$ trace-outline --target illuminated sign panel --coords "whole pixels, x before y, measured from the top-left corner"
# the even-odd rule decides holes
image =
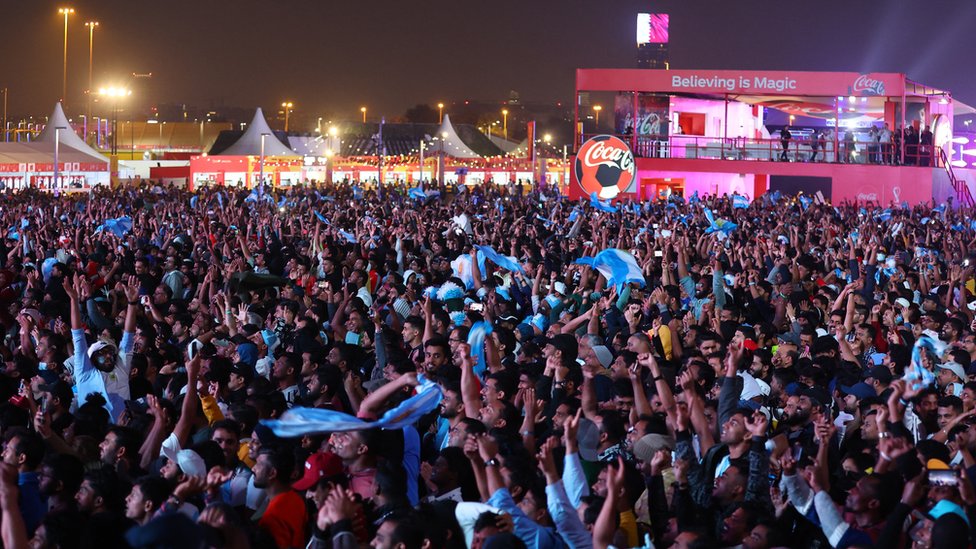
[[[639,13],[637,20],[637,45],[652,43],[665,44],[669,42],[669,14],[661,14]]]

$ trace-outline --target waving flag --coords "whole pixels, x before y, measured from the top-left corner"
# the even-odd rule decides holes
[[[556,224],[555,223],[555,222],[538,214],[537,213],[536,218],[536,219],[543,222],[544,224],[548,226]]]
[[[608,202],[604,202],[598,199],[596,191],[595,193],[591,193],[590,198],[591,205],[598,210],[610,213],[615,213],[619,210]]]
[[[127,216],[106,220],[95,229],[96,234],[98,232],[106,231],[118,237],[123,237],[125,233],[131,231],[132,227],[132,219]]]
[[[699,192],[697,189],[688,200],[689,204],[693,204],[701,202],[701,200],[699,196]]]
[[[746,209],[750,206],[749,198],[743,195],[734,194],[732,198],[732,207],[735,209]]]
[[[190,198],[189,203],[191,209],[195,209],[197,208],[198,200],[198,196],[195,195]]]
[[[882,222],[886,222],[890,220],[892,216],[892,214],[891,209],[885,209],[878,215],[878,219]]]
[[[216,195],[218,203],[218,204],[222,209],[224,205],[224,203],[223,192],[217,192]]]
[[[716,219],[710,209],[704,207],[704,214],[710,225],[709,227],[704,230],[705,234],[710,234],[716,232],[721,232],[727,235],[729,234],[737,228],[737,224],[731,222],[723,219]]]
[[[472,326],[469,332],[467,342],[470,347],[471,357],[475,359],[474,372],[480,377],[487,368],[485,350],[485,341],[488,335],[492,332],[492,325],[483,321],[479,321]]]
[[[613,248],[599,252],[595,257],[583,257],[577,260],[576,263],[590,266],[602,274],[607,279],[608,284],[620,287],[626,283],[636,282],[643,286],[645,281],[642,271],[633,255],[628,252]]]
[[[474,246],[480,254],[483,254],[485,258],[491,261],[500,267],[513,272],[522,272],[524,275],[524,271],[521,265],[515,257],[502,255],[489,246],[480,246]]]
[[[923,351],[927,352],[934,355],[940,359],[946,350],[946,344],[940,341],[935,340],[926,335],[922,335],[916,342],[912,351],[911,366],[905,369],[903,379],[911,384],[913,389],[917,389],[933,385],[936,380],[935,375],[923,366],[921,360]]]
[[[332,410],[298,407],[285,412],[279,420],[262,420],[262,424],[270,428],[275,435],[284,438],[294,438],[314,434],[354,431],[368,429],[401,429],[417,422],[421,417],[435,409],[440,403],[442,396],[440,387],[435,383],[418,375],[420,383],[417,394],[405,400],[397,406],[385,413],[378,421],[365,421],[348,414]]]
[[[354,244],[358,242],[354,234],[345,231],[340,229],[338,230],[338,234],[347,241]]]
[[[465,286],[469,289],[473,288],[474,284],[472,265],[472,259],[470,254],[462,254],[450,263],[453,270],[453,274],[458,278],[464,282]],[[486,271],[485,263],[486,255],[484,251],[477,249],[477,257],[479,269],[483,276]]]
[[[425,201],[428,197],[422,188],[418,187],[415,187],[408,190],[408,197],[421,201]]]
[[[579,217],[580,213],[578,209],[579,208],[573,208],[568,218],[568,222],[572,223]]]
[[[258,203],[256,202],[265,201],[272,203],[274,203],[274,197],[265,191],[266,184],[262,182],[254,187],[245,199],[245,202]]]
[[[332,225],[329,221],[322,213],[318,212],[314,212],[314,214],[319,221],[326,225]]]
[[[46,258],[42,264],[41,269],[42,277],[44,282],[47,283],[49,282],[53,269],[54,265],[58,262],[57,258]]]
[[[804,211],[807,210],[812,203],[814,201],[810,198],[799,194],[798,198]]]

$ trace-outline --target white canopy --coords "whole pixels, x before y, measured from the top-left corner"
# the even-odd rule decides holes
[[[46,144],[53,151],[56,134],[63,148],[68,147],[93,158],[84,161],[108,162],[107,158],[91,147],[75,133],[65,115],[60,102],[57,102],[47,124],[33,143]],[[61,132],[56,132],[56,128],[61,128]]]
[[[256,111],[254,117],[244,133],[238,141],[219,154],[223,156],[257,156],[261,154],[261,143],[263,134],[268,134],[264,141],[264,156],[300,156],[278,140],[271,130],[266,121],[260,106]]]
[[[518,143],[498,136],[492,135],[489,136],[489,140],[506,154],[512,153],[526,142]]]
[[[442,146],[444,151],[448,156],[456,158],[469,159],[481,158],[481,156],[469,148],[459,137],[450,121],[449,115],[445,114],[441,125],[437,132],[438,141],[433,146],[433,150],[440,151]],[[443,138],[443,143],[439,140]]]

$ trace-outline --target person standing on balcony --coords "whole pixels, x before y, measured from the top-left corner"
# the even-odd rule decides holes
[[[879,135],[879,140],[881,145],[882,161],[885,164],[893,164],[892,153],[892,148],[893,134],[888,124],[885,123]]]
[[[810,162],[815,162],[820,144],[820,137],[817,130],[815,129],[811,132],[810,141],[810,146],[812,150],[812,153],[810,158]]]
[[[849,163],[854,163],[855,143],[854,135],[850,128],[845,130],[842,148],[844,162]]]
[[[918,165],[919,133],[910,125],[905,130],[904,138],[905,144],[905,165]]]
[[[780,157],[780,161],[789,161],[788,152],[790,143],[792,136],[788,126],[786,126],[781,130],[780,135],[782,150]]]
[[[919,137],[920,149],[920,154],[919,165],[928,167],[932,165],[932,159],[934,136],[930,128],[927,125],[923,127]]]

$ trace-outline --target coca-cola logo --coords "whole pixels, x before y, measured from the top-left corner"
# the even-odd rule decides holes
[[[621,139],[608,135],[600,135],[587,140],[576,154],[574,174],[583,191],[588,195],[595,192],[603,199],[615,198],[620,192],[626,191],[635,179],[636,171],[633,153],[628,145]]]
[[[638,119],[637,130],[638,135],[644,136],[647,135],[654,136],[662,134],[662,119],[658,113],[651,112],[642,114]]]
[[[881,96],[885,96],[885,85],[883,81],[871,78],[867,74],[862,74],[856,78],[851,89],[851,93],[854,94]]]

